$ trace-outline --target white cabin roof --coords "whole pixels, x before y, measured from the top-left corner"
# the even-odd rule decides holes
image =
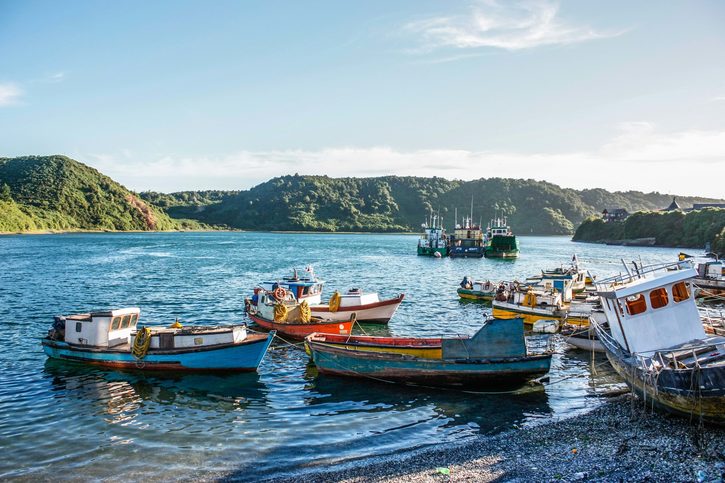
[[[606,298],[620,298],[648,291],[661,286],[670,284],[696,277],[698,273],[692,268],[681,270],[677,270],[664,274],[659,275],[655,278],[641,278],[619,285],[599,285],[598,290],[599,295]]]

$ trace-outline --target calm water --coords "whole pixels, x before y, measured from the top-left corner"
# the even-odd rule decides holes
[[[600,403],[592,393],[620,383],[600,358],[592,363],[588,354],[569,350],[560,342],[552,367],[551,385],[517,394],[474,394],[454,391],[424,390],[358,380],[319,377],[303,352],[279,342],[267,356],[255,375],[160,377],[110,371],[47,360],[39,343],[55,315],[106,307],[141,306],[141,323],[169,324],[174,321],[214,324],[243,321],[243,297],[259,281],[311,263],[327,284],[326,293],[355,286],[378,290],[384,297],[406,292],[406,299],[388,328],[391,334],[414,336],[472,334],[481,324],[484,306],[459,301],[454,291],[464,274],[495,279],[519,279],[567,262],[575,251],[581,263],[602,277],[620,271],[620,258],[650,262],[675,260],[677,249],[614,247],[572,243],[567,238],[521,237],[522,257],[517,261],[432,259],[415,256],[415,236],[266,234],[262,233],[192,233],[184,234],[94,234],[0,237],[0,314],[4,344],[0,358],[0,478],[169,478],[205,473],[253,477],[270,476],[418,446],[463,439],[585,410]]]

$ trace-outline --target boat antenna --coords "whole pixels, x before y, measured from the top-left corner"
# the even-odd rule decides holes
[[[471,200],[471,212],[469,221],[469,225],[472,222],[473,210],[474,195],[472,193]]]

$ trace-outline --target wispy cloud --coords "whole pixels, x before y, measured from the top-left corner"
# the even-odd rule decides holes
[[[0,107],[16,104],[20,101],[19,100],[23,94],[23,90],[17,85],[13,83],[0,83]]]
[[[483,0],[474,4],[468,13],[461,15],[430,17],[408,23],[403,29],[418,36],[420,43],[418,47],[412,51],[420,53],[429,52],[443,48],[467,49],[482,48],[493,48],[513,51],[547,45],[564,45],[620,35],[625,31],[599,31],[585,25],[576,25],[560,18],[558,3],[547,1],[499,2]]]
[[[567,187],[580,188],[604,187],[609,189],[659,191],[717,197],[722,197],[722,188],[716,184],[710,186],[701,182],[703,177],[696,173],[721,172],[725,170],[725,131],[688,130],[676,132],[659,132],[650,122],[621,123],[616,134],[607,142],[593,149],[573,152],[549,152],[531,153],[502,150],[475,151],[458,149],[397,150],[390,147],[339,147],[316,150],[243,151],[220,157],[161,156],[146,160],[131,154],[85,156],[85,160],[103,172],[135,189],[152,189],[166,191],[189,189],[235,189],[246,188],[271,177],[298,172],[304,174],[324,174],[336,177],[391,175],[430,176],[465,179],[485,177],[524,177],[550,181]]]
[[[721,102],[725,101],[725,96],[718,96],[711,99],[712,102]]]
[[[65,72],[57,72],[47,76],[45,80],[48,82],[54,83],[61,82],[66,79],[65,78],[66,76]]]

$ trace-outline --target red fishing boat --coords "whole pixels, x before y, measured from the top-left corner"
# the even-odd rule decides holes
[[[257,304],[247,304],[247,313],[251,320],[261,327],[268,330],[275,330],[281,335],[297,339],[303,339],[308,335],[316,332],[329,334],[350,335],[352,330],[352,326],[355,321],[354,315],[346,320],[336,321],[313,316],[309,306],[306,301],[298,302],[294,295],[279,286],[275,291],[257,291]]]

